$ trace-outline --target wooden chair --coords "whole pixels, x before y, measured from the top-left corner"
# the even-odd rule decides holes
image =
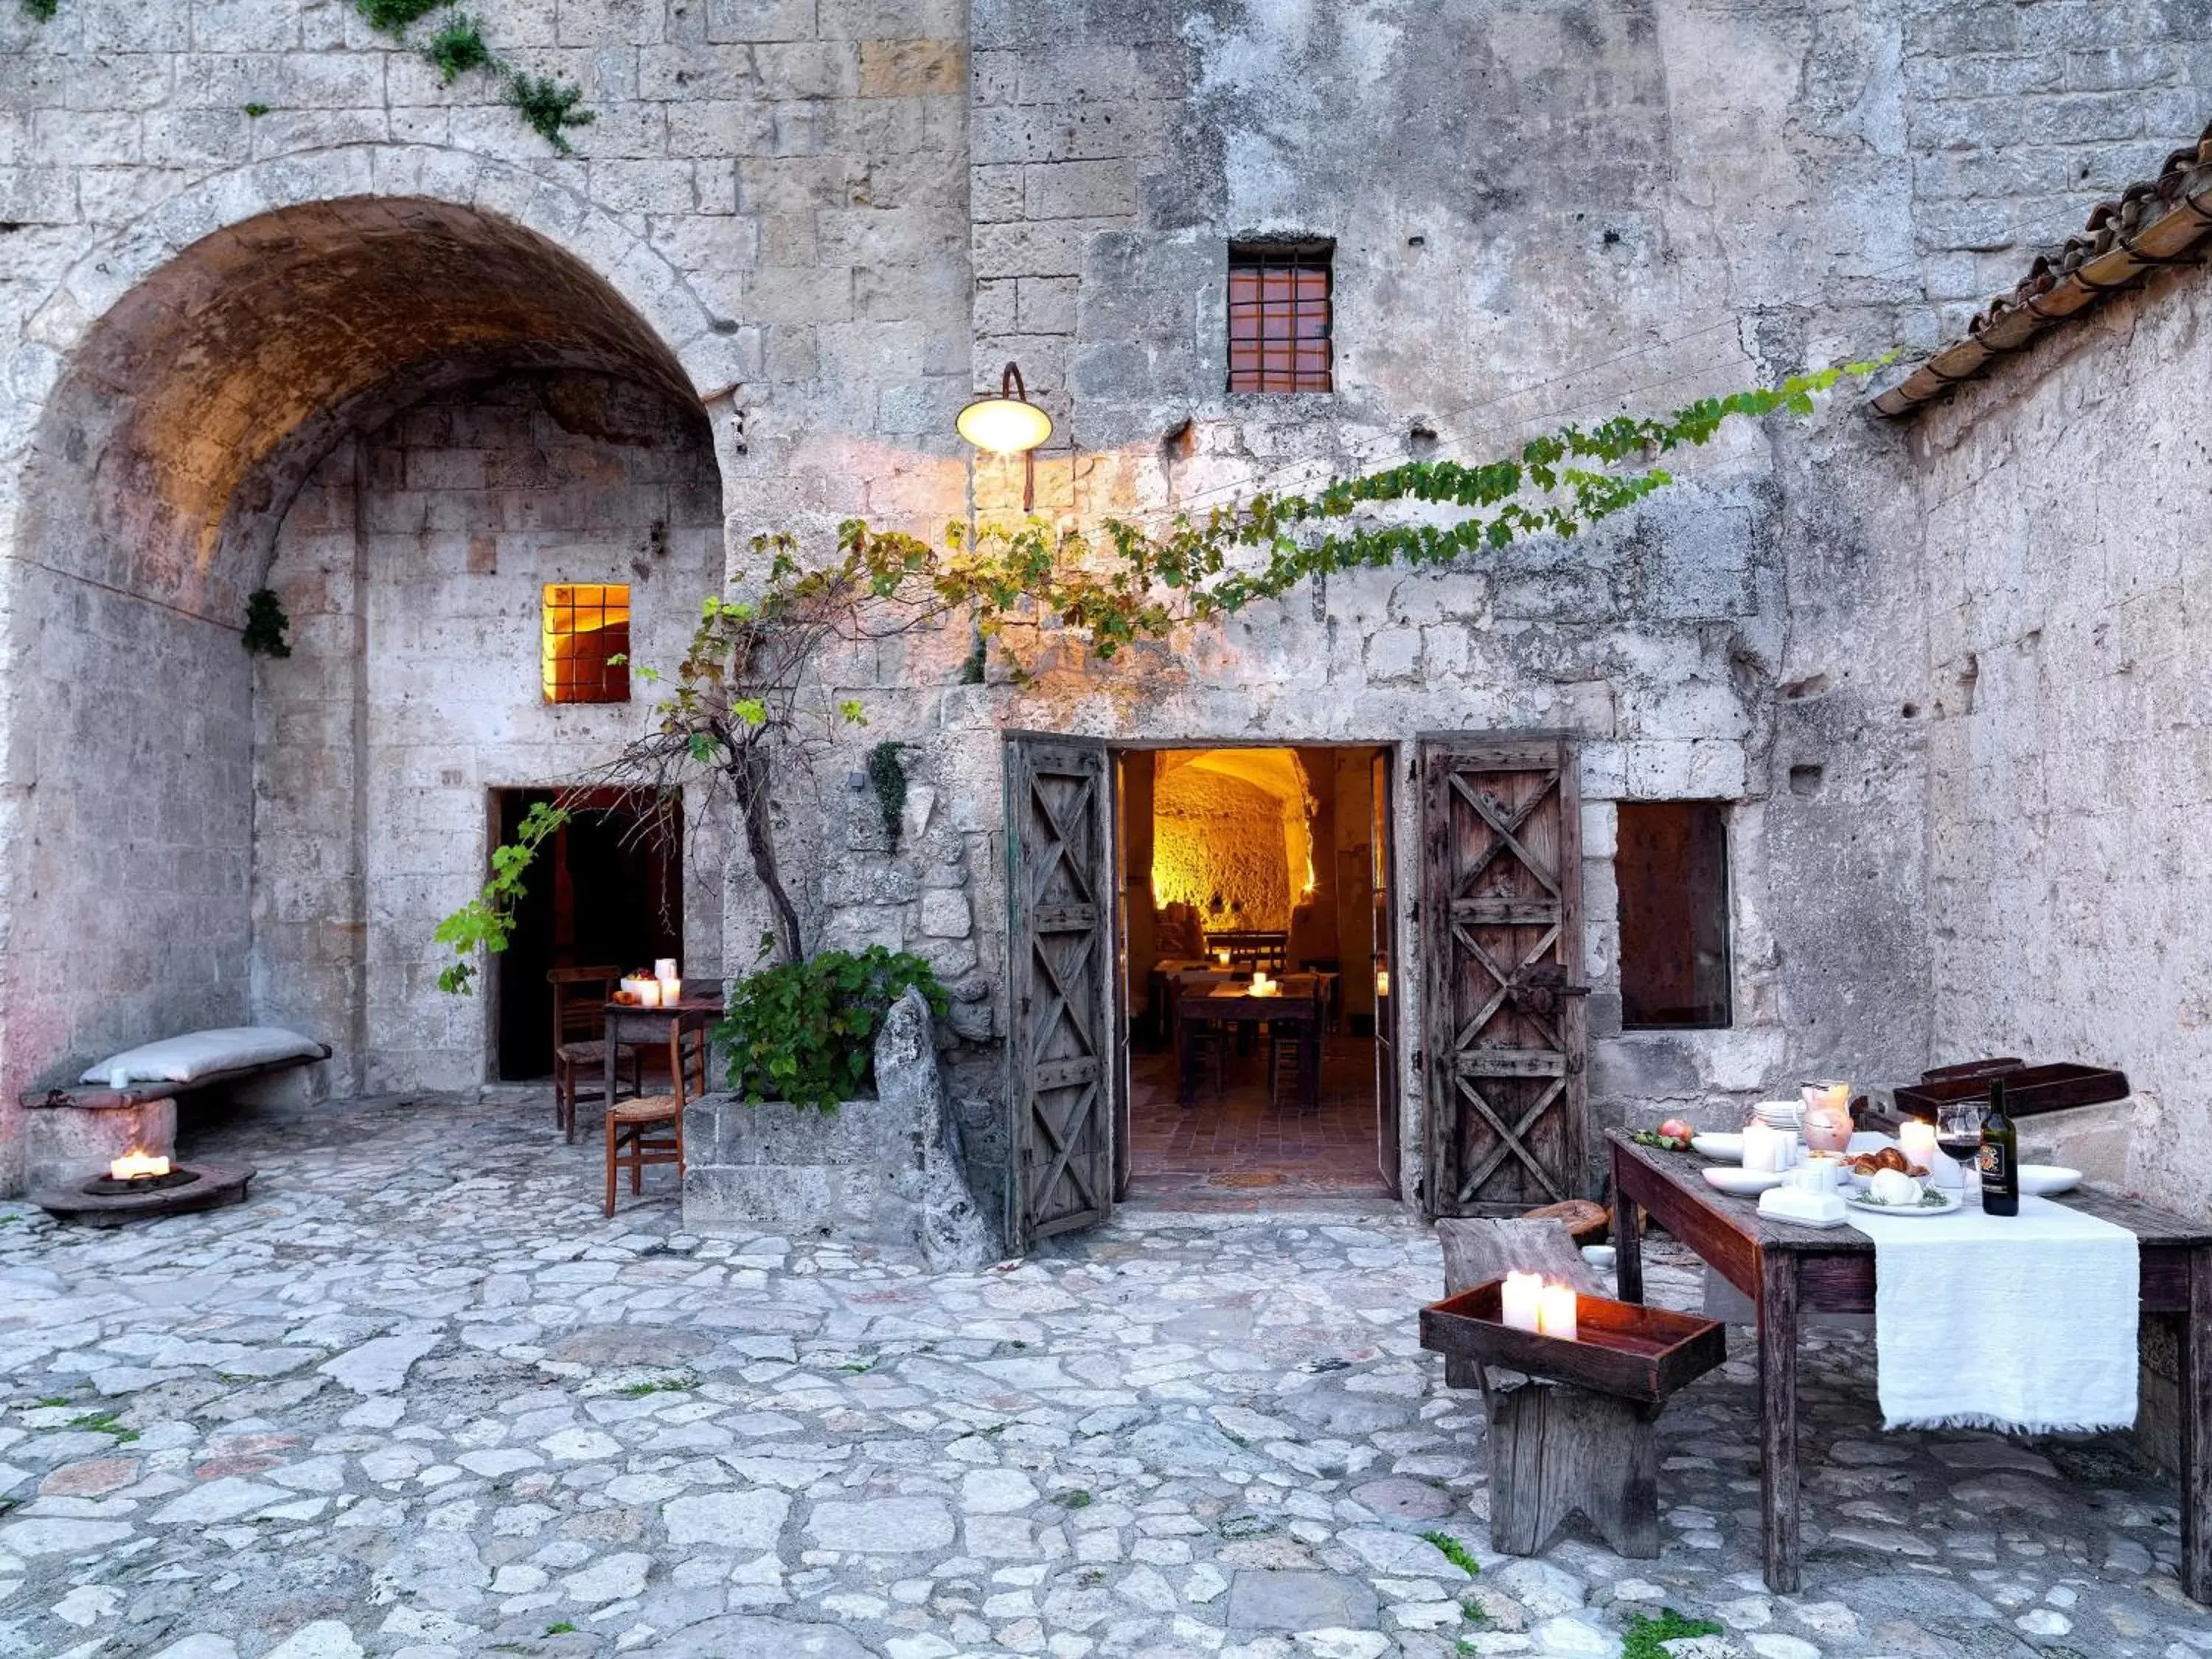
[[[1178,1091],[1184,1105],[1195,1104],[1209,1083],[1213,1097],[1218,1099],[1226,1096],[1226,1071],[1231,1033],[1224,1023],[1192,1012],[1193,999],[1188,999],[1178,1014],[1179,1073]]]
[[[1503,1370],[1494,1374],[1474,1358],[1446,1356],[1446,1382],[1453,1387],[1480,1386],[1488,1412],[1492,1546],[1501,1553],[1524,1556],[1540,1553],[1565,1522],[1579,1511],[1619,1555],[1654,1559],[1661,1551],[1656,1492],[1656,1407]],[[1565,1224],[1555,1218],[1443,1219],[1435,1224],[1443,1251],[1447,1296],[1518,1270],[1572,1284],[1581,1294],[1604,1295]]]
[[[1266,1027],[1267,1095],[1270,1106],[1281,1103],[1285,1079],[1288,1080],[1293,1102],[1303,1103],[1304,1048],[1299,1023],[1269,1021]],[[1283,1000],[1309,1005],[1309,1018],[1320,1018],[1320,991],[1312,975],[1299,975],[1288,976],[1283,982]]]
[[[620,970],[611,967],[578,967],[550,970],[546,977],[553,993],[555,1042],[554,1093],[556,1124],[570,1143],[575,1137],[577,1104],[580,1099],[600,1100],[605,1092],[605,1048],[604,1038],[604,1007],[620,976]],[[629,1091],[634,1097],[642,1091],[639,1057],[635,1048],[623,1044],[617,1056],[617,1097],[622,1090],[621,1063],[626,1058],[630,1068]]]
[[[616,1210],[618,1172],[629,1170],[632,1195],[642,1194],[642,1173],[647,1165],[675,1164],[680,1184],[684,1162],[685,1079],[690,1060],[696,1058],[701,1093],[705,1091],[708,1043],[703,1032],[685,1033],[680,1025],[671,1025],[668,1055],[672,1094],[632,1099],[612,1105],[605,1112],[606,1167],[605,1211],[611,1217]]]

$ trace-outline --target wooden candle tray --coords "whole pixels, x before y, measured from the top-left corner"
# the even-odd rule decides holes
[[[1919,1084],[1900,1086],[1893,1091],[1896,1117],[1917,1116],[1933,1121],[1940,1106],[1954,1101],[1986,1102],[1990,1080],[2001,1079],[2006,1085],[2008,1112],[2015,1118],[2126,1098],[2131,1091],[2124,1072],[2069,1062],[2029,1066],[2000,1061],[1982,1061],[1926,1074]]]
[[[1493,1279],[1423,1309],[1419,1324],[1424,1348],[1517,1370],[1627,1400],[1656,1405],[1726,1359],[1724,1325],[1687,1315],[1582,1293],[1577,1299],[1577,1336],[1572,1341],[1507,1327],[1502,1321],[1502,1280]]]

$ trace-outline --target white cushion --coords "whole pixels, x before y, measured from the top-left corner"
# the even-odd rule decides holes
[[[213,1074],[294,1059],[321,1059],[324,1045],[282,1028],[244,1027],[198,1031],[131,1048],[88,1068],[81,1081],[119,1089],[141,1082],[189,1083]]]

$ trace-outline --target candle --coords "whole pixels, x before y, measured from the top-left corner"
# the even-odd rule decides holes
[[[1743,1131],[1742,1167],[1747,1171],[1771,1172],[1776,1170],[1776,1132],[1761,1122],[1753,1121]]]
[[[1231,964],[1231,952],[1226,950],[1220,950],[1214,952],[1215,962],[1219,967],[1225,968]]]
[[[672,1008],[681,1001],[683,994],[683,981],[674,975],[664,975],[658,978],[661,1006]]]
[[[1540,1328],[1541,1276],[1533,1273],[1509,1272],[1501,1288],[1501,1318],[1508,1328],[1534,1333]]]
[[[1545,1285],[1540,1290],[1540,1334],[1565,1340],[1576,1340],[1577,1336],[1577,1293],[1572,1286],[1565,1285]]]
[[[1937,1153],[1936,1133],[1934,1125],[1920,1120],[1908,1119],[1900,1124],[1899,1133],[1899,1148],[1908,1161],[1925,1170],[1934,1170]]]
[[[655,961],[653,974],[655,979],[664,981],[681,979],[678,958],[659,958]]]
[[[1253,994],[1266,995],[1270,994],[1273,981],[1265,971],[1255,970],[1251,983]]]
[[[1388,997],[1390,993],[1390,984],[1389,973],[1386,968],[1376,970],[1376,994],[1379,997]]]
[[[652,1008],[659,1006],[661,1002],[661,989],[659,981],[653,979],[645,979],[635,982],[641,1006]]]

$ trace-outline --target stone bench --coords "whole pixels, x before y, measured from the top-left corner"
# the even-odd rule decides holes
[[[132,1150],[174,1158],[179,1097],[230,1087],[328,1060],[333,1051],[325,1043],[318,1054],[295,1056],[210,1073],[185,1081],[143,1081],[122,1085],[82,1085],[23,1091],[18,1099],[25,1109],[28,1184],[34,1188],[62,1186],[100,1172],[111,1161]]]

